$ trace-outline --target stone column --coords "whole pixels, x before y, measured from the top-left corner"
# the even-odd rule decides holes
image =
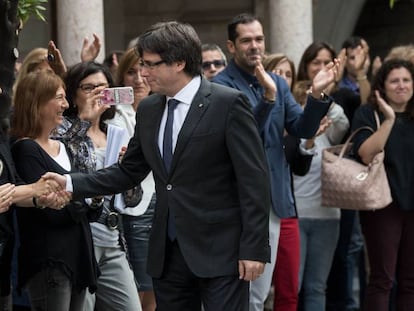
[[[72,65],[80,61],[80,53],[84,37],[88,37],[90,41],[93,40],[92,34],[96,33],[99,37],[101,41],[101,51],[98,56],[97,61],[101,62],[103,60],[105,52],[104,35],[104,23],[103,0],[57,0],[57,20],[58,42],[58,48],[60,49],[65,61],[68,66]]]
[[[297,66],[303,53],[306,48],[313,40],[313,33],[312,29],[313,25],[312,20],[312,0],[269,0],[269,16],[270,26],[269,24],[270,33],[266,34],[267,50],[272,53],[280,52],[285,54],[294,61],[295,65]]]

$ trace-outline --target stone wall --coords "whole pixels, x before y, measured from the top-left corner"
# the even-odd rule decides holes
[[[105,41],[106,49],[103,53],[118,49],[125,49],[129,41],[155,22],[175,19],[181,21],[191,23],[195,28],[203,42],[213,42],[219,44],[226,53],[225,43],[227,38],[226,24],[233,16],[242,12],[250,12],[260,17],[264,26],[268,50],[271,46],[271,36],[278,36],[270,33],[270,21],[275,16],[269,16],[269,8],[268,1],[279,1],[277,0],[205,0],[200,1],[186,0],[171,0],[167,1],[147,0],[102,0],[104,5]],[[414,5],[413,0],[398,0],[393,10],[389,9],[389,0],[313,0],[313,29],[315,40],[322,40],[332,43],[337,50],[345,38],[353,34],[361,35],[367,39],[370,44],[372,55],[384,56],[392,46],[414,42]],[[48,23],[43,23],[31,17],[20,36],[19,49],[23,56],[34,47],[45,46],[53,34],[60,30],[52,31],[52,27],[56,22],[56,17],[46,12]],[[58,0],[49,0],[51,4]]]

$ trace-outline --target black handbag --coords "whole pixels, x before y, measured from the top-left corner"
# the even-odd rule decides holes
[[[126,207],[135,207],[141,202],[143,194],[143,190],[140,184],[122,193],[123,197]]]

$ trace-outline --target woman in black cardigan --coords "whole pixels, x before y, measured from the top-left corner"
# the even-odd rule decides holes
[[[39,209],[16,208],[20,239],[20,246],[18,254],[19,287],[25,286],[29,294],[32,310],[82,310],[87,287],[92,292],[96,289],[97,267],[93,251],[89,221],[96,219],[96,213],[83,202],[72,202],[59,210],[46,209],[35,201]],[[68,106],[65,96],[64,83],[58,76],[50,72],[39,71],[28,74],[17,86],[14,101],[14,113],[12,133],[17,140],[12,147],[12,152],[18,173],[25,182],[32,182],[38,179],[48,171],[64,174],[71,171],[71,158],[63,144],[49,138],[51,131],[63,121],[63,112]]]

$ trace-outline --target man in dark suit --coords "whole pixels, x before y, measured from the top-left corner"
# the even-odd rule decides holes
[[[191,25],[174,22],[155,24],[138,38],[137,50],[140,57],[141,75],[146,78],[154,94],[141,101],[137,112],[135,133],[130,142],[121,163],[89,175],[73,174],[64,177],[51,173],[46,174],[45,178],[53,178],[69,191],[73,192],[73,198],[121,192],[140,182],[152,169],[156,185],[157,204],[149,243],[148,272],[153,277],[157,306],[157,310],[200,310],[202,304],[205,310],[248,310],[249,281],[255,280],[263,272],[264,264],[270,260],[270,250],[268,240],[268,219],[270,203],[269,175],[263,148],[249,103],[241,92],[212,83],[201,77],[201,42]]]

